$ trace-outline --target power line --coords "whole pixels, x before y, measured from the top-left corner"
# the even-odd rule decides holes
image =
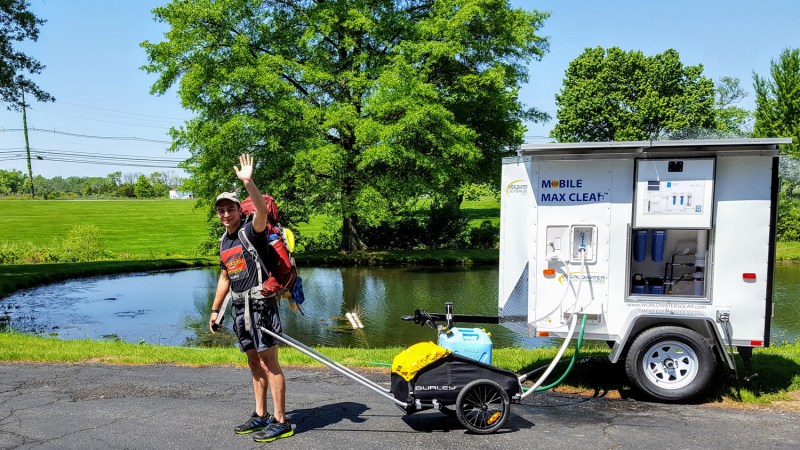
[[[121,155],[102,153],[85,152],[63,151],[50,149],[34,148],[30,148],[38,155],[47,156],[49,155],[63,157],[79,157],[96,158],[123,161],[125,160],[136,161],[143,161],[165,163],[179,163],[185,160],[182,158],[156,157],[150,157],[138,155]],[[0,154],[18,154],[18,151],[10,150],[8,151],[0,151]]]
[[[171,144],[173,143],[169,141],[151,139],[136,137],[124,137],[102,136],[73,133],[58,131],[54,129],[52,130],[33,128],[29,128],[29,131],[43,132],[47,133],[70,136],[77,137],[108,140],[130,140],[144,142]],[[15,132],[24,131],[20,127],[19,129],[3,128],[0,132]]]
[[[100,110],[119,113],[147,117],[154,117],[163,119],[176,120],[180,121],[185,119],[173,117],[153,115],[139,113],[135,113],[124,111],[105,108],[85,105],[63,101],[59,101],[55,104],[65,104],[87,108]]]
[[[40,158],[37,154],[36,159],[40,159],[45,161],[60,162],[77,163],[81,164],[102,165],[138,167],[163,168],[177,169],[180,168],[177,164],[136,162],[114,161],[107,161],[96,159],[91,159],[63,157],[55,157],[49,156]],[[25,160],[24,154],[17,157],[0,157],[0,161],[4,161]]]
[[[98,122],[116,124],[132,126],[138,127],[153,128],[167,130],[171,128],[169,127],[151,125],[137,124],[122,122],[99,119],[87,117],[82,117],[71,114],[67,114],[57,113],[45,111],[38,111],[39,114],[47,114],[84,120],[89,120]],[[139,120],[147,120],[154,121],[153,119],[136,119]]]

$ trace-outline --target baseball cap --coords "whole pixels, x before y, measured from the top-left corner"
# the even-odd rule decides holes
[[[219,202],[224,201],[222,200],[227,200],[240,204],[240,202],[236,193],[234,192],[223,192],[217,196],[214,205],[217,206]]]

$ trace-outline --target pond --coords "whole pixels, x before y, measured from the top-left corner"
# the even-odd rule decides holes
[[[0,300],[0,319],[12,329],[68,339],[90,338],[189,346],[234,345],[235,339],[227,330],[212,336],[207,329],[208,314],[219,272],[216,268],[197,269],[87,278],[48,285],[22,291]],[[292,312],[284,302],[280,308],[285,333],[311,346],[364,347],[406,346],[424,340],[436,340],[436,330],[400,320],[401,316],[413,314],[416,308],[432,312],[444,312],[444,302],[453,302],[456,314],[497,315],[498,272],[496,268],[444,269],[418,268],[302,268],[307,301],[303,306],[304,315]],[[775,272],[774,313],[771,331],[773,342],[796,340],[800,334],[800,265],[778,265]],[[502,326],[461,324],[461,326],[481,326],[491,333],[495,347],[521,346],[530,348],[545,345],[550,341],[518,334]],[[344,315],[356,311],[365,326],[354,331]]]

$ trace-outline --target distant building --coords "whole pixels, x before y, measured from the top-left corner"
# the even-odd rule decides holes
[[[193,194],[190,192],[173,190],[169,190],[169,199],[193,199]]]

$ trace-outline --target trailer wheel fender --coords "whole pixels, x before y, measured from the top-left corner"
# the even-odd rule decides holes
[[[702,335],[693,330],[677,326],[658,326],[644,331],[636,337],[628,350],[625,360],[625,370],[633,387],[650,397],[659,401],[674,402],[683,402],[695,398],[706,391],[717,368],[717,360],[711,346]]]

